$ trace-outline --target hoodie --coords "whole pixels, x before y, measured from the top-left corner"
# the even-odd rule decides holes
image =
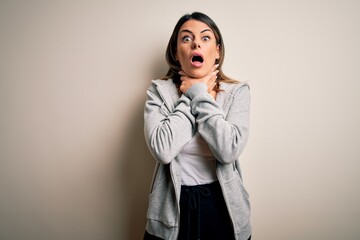
[[[216,101],[207,91],[207,85],[203,83],[197,83],[190,87],[186,93],[180,95],[172,79],[167,80],[153,80],[147,91],[147,98],[144,110],[144,128],[145,140],[152,155],[157,160],[150,190],[149,201],[147,216],[146,231],[151,234],[167,240],[176,240],[179,232],[180,216],[180,209],[179,204],[181,185],[181,148],[198,132],[208,144],[216,160],[216,172],[233,226],[235,239],[240,240],[247,240],[251,233],[249,196],[243,184],[241,173],[239,157],[245,146],[248,138],[250,105],[250,90],[248,84],[243,82],[233,84],[220,82],[221,91],[217,93]]]

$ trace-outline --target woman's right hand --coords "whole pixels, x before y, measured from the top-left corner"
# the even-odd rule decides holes
[[[182,82],[180,86],[180,91],[184,93],[194,84],[200,82],[201,82],[205,83],[208,87],[208,93],[211,93],[216,84],[217,74],[220,71],[216,69],[220,66],[217,64],[213,66],[211,70],[208,74],[201,78],[193,78],[187,75],[186,74],[184,71],[180,71],[179,74],[181,75],[180,79]]]

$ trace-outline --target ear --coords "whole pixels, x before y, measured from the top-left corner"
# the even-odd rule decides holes
[[[176,50],[175,57],[176,61],[178,61],[178,54]]]
[[[216,59],[219,60],[220,58],[220,52],[221,52],[220,48],[220,44],[218,44],[216,48],[217,50],[217,55]]]

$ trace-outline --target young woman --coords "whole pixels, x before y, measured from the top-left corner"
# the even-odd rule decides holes
[[[239,160],[238,159],[247,142],[249,126],[249,111],[250,101],[249,86],[245,83],[232,80],[225,76],[221,69],[224,58],[224,43],[220,32],[213,20],[203,13],[196,12],[182,16],[175,27],[167,47],[166,58],[169,65],[169,71],[164,79],[154,80],[148,90],[144,113],[146,143],[157,162],[150,192],[146,229],[144,239],[164,239],[169,240],[184,239],[227,240],[231,239],[246,240],[251,238],[250,211],[248,196],[242,182]]]

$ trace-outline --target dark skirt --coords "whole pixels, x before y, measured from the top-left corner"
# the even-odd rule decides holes
[[[192,240],[196,239],[213,240],[234,240],[234,233],[231,220],[224,200],[219,182],[217,181],[210,184],[191,186],[181,186],[180,207],[180,231],[178,236],[178,240]],[[162,239],[145,232],[144,240],[160,240]]]

